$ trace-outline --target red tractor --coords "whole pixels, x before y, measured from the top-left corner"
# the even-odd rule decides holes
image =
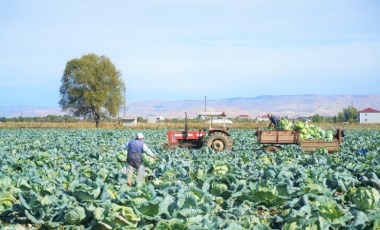
[[[185,131],[167,131],[168,141],[168,146],[171,146],[183,148],[200,148],[203,146],[207,146],[217,151],[232,150],[233,141],[230,135],[227,131],[225,116],[226,116],[224,112],[204,112],[198,115],[205,117],[210,117],[208,129],[191,130],[191,131],[188,130],[187,117],[187,113],[185,113]],[[221,119],[214,120],[218,117],[222,117],[221,121],[223,127],[219,128],[215,128],[211,127],[216,123],[214,122]]]

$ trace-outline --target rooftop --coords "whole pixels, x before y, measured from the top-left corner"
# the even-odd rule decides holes
[[[380,111],[370,108],[366,108],[366,109],[359,111],[359,113],[380,113]]]

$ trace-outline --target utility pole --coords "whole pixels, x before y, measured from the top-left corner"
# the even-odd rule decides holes
[[[124,109],[123,113],[124,111],[124,116],[123,116],[125,119],[126,115],[126,87],[124,87]]]
[[[206,106],[207,96],[205,96],[204,105],[204,112],[208,111],[206,110]]]

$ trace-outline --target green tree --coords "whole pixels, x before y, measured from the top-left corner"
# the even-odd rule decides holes
[[[316,114],[311,117],[312,122],[318,123],[319,122],[323,122],[324,120],[324,118],[318,114]]]
[[[75,117],[81,117],[95,120],[96,126],[98,128],[100,124],[100,117],[117,116],[120,106],[124,103],[123,93],[125,89],[125,85],[121,78],[121,73],[116,68],[108,57],[104,56],[98,56],[94,54],[87,54],[78,59],[73,59],[67,62],[65,70],[61,80],[62,84],[60,88],[61,99],[60,99],[59,103],[62,109],[70,113]]]
[[[345,121],[344,116],[342,112],[339,112],[337,116],[336,117],[336,122],[344,122]]]
[[[343,111],[338,113],[338,114],[334,120],[334,122],[348,122],[352,123],[357,121],[358,116],[358,112],[356,108],[352,106],[350,106],[348,107],[343,109]]]
[[[145,119],[142,117],[137,117],[137,122],[140,123],[146,123],[147,121],[147,119]]]
[[[352,123],[357,121],[357,116],[358,112],[356,108],[352,106],[348,106],[350,107],[343,109],[343,112],[344,120],[349,122]]]

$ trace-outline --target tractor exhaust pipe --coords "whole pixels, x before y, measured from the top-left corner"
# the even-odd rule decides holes
[[[187,138],[188,136],[188,127],[187,118],[187,114],[185,111],[185,129],[184,133],[185,131],[184,137]]]

